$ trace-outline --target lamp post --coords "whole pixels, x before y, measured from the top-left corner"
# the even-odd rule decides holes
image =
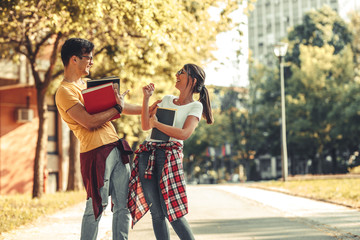
[[[283,181],[287,181],[288,173],[288,157],[287,152],[286,131],[286,123],[285,106],[284,73],[283,58],[286,54],[288,45],[287,43],[279,42],[274,47],[274,51],[275,55],[279,58],[280,68],[281,90],[281,135],[282,139],[281,143],[282,153],[281,151],[282,169],[282,173]]]

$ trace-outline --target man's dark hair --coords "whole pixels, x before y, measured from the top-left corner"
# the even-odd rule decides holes
[[[61,58],[64,65],[65,66],[67,66],[71,57],[75,55],[76,56],[81,56],[81,55],[90,53],[94,48],[94,44],[91,42],[87,40],[79,38],[71,38],[67,40],[66,40],[62,47],[61,52]]]

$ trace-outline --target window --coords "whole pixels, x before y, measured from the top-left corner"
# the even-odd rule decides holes
[[[272,27],[271,23],[268,23],[266,27],[266,29],[267,33],[271,33],[272,29]]]

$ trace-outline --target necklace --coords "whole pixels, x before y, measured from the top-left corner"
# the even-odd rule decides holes
[[[174,104],[180,106],[185,105],[192,102],[194,101],[189,101],[187,102],[185,101],[182,103],[179,102],[179,98],[175,98],[177,99],[174,99]]]

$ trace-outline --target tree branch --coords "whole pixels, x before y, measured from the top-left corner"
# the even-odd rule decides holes
[[[36,56],[40,50],[40,49],[42,46],[53,34],[54,33],[50,32],[42,39],[41,40],[40,42],[36,44],[34,53],[35,55]]]
[[[57,58],[58,47],[60,43],[60,41],[63,35],[60,31],[56,36],[55,43],[54,41],[52,53],[50,59],[50,65],[45,75],[44,83],[44,87],[47,88],[47,87],[50,83],[52,79],[52,73],[55,66],[55,65]]]
[[[62,69],[60,70],[59,70],[54,74],[50,77],[53,79],[54,79],[58,77],[63,74],[64,70]]]

